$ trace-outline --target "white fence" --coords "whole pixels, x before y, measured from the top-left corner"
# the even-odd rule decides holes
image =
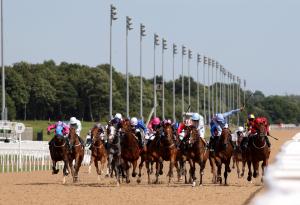
[[[11,172],[37,171],[42,170],[48,170],[52,169],[52,163],[50,155],[49,150],[48,142],[32,141],[21,141],[21,151],[19,151],[19,143],[20,142],[16,141],[11,143],[6,143],[0,142],[0,173]],[[90,161],[90,150],[86,149],[84,159],[81,165],[88,165]],[[60,162],[56,165],[61,168],[63,167],[63,162]]]
[[[253,204],[256,205],[293,205],[300,204],[300,141],[300,133],[298,133],[290,140],[283,145],[280,152],[276,157],[275,163],[269,166],[266,172],[265,179],[265,183],[268,190],[263,195],[258,197],[254,199]]]

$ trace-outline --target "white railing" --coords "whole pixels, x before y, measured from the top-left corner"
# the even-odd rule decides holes
[[[267,168],[266,173],[264,180],[268,191],[261,196],[255,198],[252,204],[257,205],[275,205],[280,204],[289,205],[300,204],[299,199],[300,193],[300,133],[298,133],[290,140],[285,143],[282,147],[280,152],[276,157],[275,163],[271,165]]]
[[[52,169],[52,161],[50,155],[48,146],[48,142],[30,141],[21,141],[21,149],[19,152],[19,142],[11,143],[6,143],[0,142],[0,173],[13,172],[35,171],[44,170],[48,170]],[[82,166],[89,165],[90,159],[90,150],[86,149],[84,159],[82,163]],[[63,162],[58,162],[57,167],[62,168],[63,166]]]

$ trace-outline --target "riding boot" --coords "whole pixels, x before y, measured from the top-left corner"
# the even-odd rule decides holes
[[[85,146],[84,142],[82,138],[78,136],[78,138],[80,142],[81,145],[84,146]]]
[[[266,136],[265,135],[265,139],[268,147],[270,148],[271,146],[271,144],[268,137]]]
[[[67,136],[65,139],[69,150],[70,152],[71,154],[72,152],[72,146],[69,141],[69,138]]]

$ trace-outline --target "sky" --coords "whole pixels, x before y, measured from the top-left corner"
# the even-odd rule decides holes
[[[296,0],[125,0],[3,0],[4,28],[4,65],[11,65],[17,62],[24,61],[31,63],[40,63],[46,60],[52,59],[58,64],[63,61],[71,63],[78,63],[93,66],[109,62],[109,26],[110,4],[114,5],[117,9],[117,20],[113,22],[112,33],[112,64],[118,71],[125,73],[126,66],[125,51],[125,26],[126,16],[131,16],[134,30],[129,31],[128,42],[128,47],[129,72],[134,75],[139,75],[139,26],[142,22],[146,27],[146,36],[143,40],[143,72],[145,77],[149,78],[153,77],[153,35],[156,33],[167,40],[168,48],[165,52],[164,59],[165,76],[167,80],[172,79],[172,44],[175,43],[179,48],[183,45],[192,50],[193,58],[190,63],[191,75],[196,76],[197,69],[195,57],[197,53],[211,57],[216,60],[232,73],[247,81],[247,89],[252,91],[259,90],[266,95],[286,95],[295,94],[300,95],[300,89],[298,61],[300,57],[300,29],[299,25],[300,13],[300,1]],[[162,65],[161,46],[156,49],[156,66],[158,75],[162,73]],[[181,73],[181,54],[176,54],[175,59],[175,72],[177,78]],[[187,75],[187,58],[184,62],[184,74]]]

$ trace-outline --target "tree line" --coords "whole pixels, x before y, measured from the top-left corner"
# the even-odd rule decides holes
[[[6,101],[8,109],[8,118],[11,120],[55,120],[59,118],[66,119],[72,116],[88,121],[107,121],[109,113],[109,65],[105,64],[94,67],[83,65],[63,62],[58,65],[51,59],[40,64],[32,64],[24,62],[20,62],[6,67]],[[300,96],[266,96],[260,91],[253,92],[249,91],[245,91],[246,100],[246,111],[240,115],[241,123],[246,120],[247,113],[253,113],[258,116],[265,116],[269,118],[272,123],[293,123],[298,124],[300,121]],[[119,112],[125,114],[126,110],[126,80],[125,75],[117,71],[113,67],[113,112]],[[139,116],[140,90],[140,77],[136,76],[130,75],[130,112],[131,116]],[[147,117],[153,105],[153,78],[149,79],[143,78],[143,99],[144,117]],[[173,82],[169,81],[165,83],[165,116],[172,119],[172,96]],[[181,119],[181,80],[182,76],[175,80],[176,104],[176,115],[177,119]],[[197,101],[197,82],[191,77],[191,111],[196,111]],[[200,114],[203,114],[203,94],[204,89],[202,84],[200,84]],[[184,77],[185,86],[184,84],[185,93],[188,94],[188,78]],[[161,92],[158,92],[158,104],[161,105]],[[156,114],[161,115],[161,106],[158,106]],[[161,82],[162,77],[157,75],[157,82]],[[241,90],[242,103],[243,101],[244,91]],[[188,103],[186,98],[185,104],[187,108]],[[236,122],[236,116],[231,119]],[[238,100],[235,99],[235,106]]]

